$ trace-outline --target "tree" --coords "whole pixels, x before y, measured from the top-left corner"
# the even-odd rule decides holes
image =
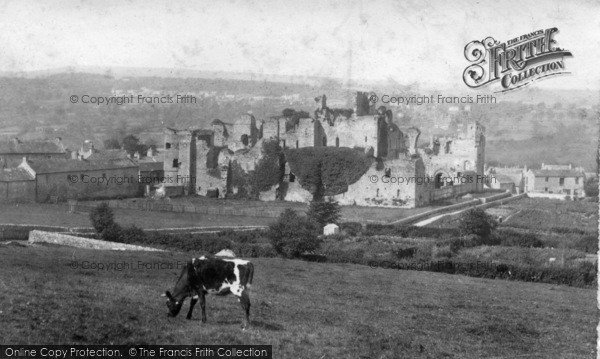
[[[127,152],[129,155],[133,155],[136,151],[137,152],[141,155],[139,156],[144,156],[148,150],[148,146],[139,142],[139,138],[134,135],[127,135],[123,140],[123,147]]]
[[[114,224],[114,215],[112,210],[107,203],[102,203],[97,206],[91,210],[90,214],[90,218],[92,225],[99,234],[103,232],[107,228]]]
[[[119,143],[118,139],[112,138],[108,138],[110,139],[107,139],[103,142],[105,150],[106,149],[120,149],[121,147],[120,143]]]
[[[271,224],[267,232],[267,236],[276,252],[287,258],[296,258],[306,252],[312,252],[320,247],[321,240],[318,236],[319,230],[315,222],[305,217],[301,217],[293,209],[286,209],[279,217],[277,221]]]
[[[314,201],[314,200],[310,202],[309,209],[307,213],[307,217],[314,222],[318,223],[321,228],[330,223],[336,223],[339,221],[341,214],[341,210],[340,206],[338,202],[333,200],[323,201]]]
[[[119,224],[114,221],[114,215],[112,209],[105,203],[101,203],[90,212],[90,219],[93,226],[102,239],[106,241],[119,242],[123,242],[123,231]]]
[[[598,183],[599,185],[599,183],[597,178],[593,177],[587,179],[584,185],[584,190],[587,198],[588,197],[598,197],[599,193]]]
[[[486,213],[482,208],[474,208],[467,211],[461,218],[459,224],[459,228],[461,235],[466,236],[471,235],[475,235],[485,239],[489,237],[498,224],[494,218]]]

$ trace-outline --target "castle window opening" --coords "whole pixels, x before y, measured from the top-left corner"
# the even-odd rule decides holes
[[[560,186],[564,186],[564,183],[565,179],[563,178],[559,178],[559,184]]]
[[[367,137],[366,135],[365,138],[365,143],[368,142]]]
[[[323,137],[323,142],[322,140],[323,146],[325,146],[326,148],[327,144],[327,138],[325,137]]]
[[[545,182],[548,182],[549,181],[549,177],[545,177]]]
[[[575,180],[575,184],[579,184],[579,177],[576,177]]]
[[[445,152],[446,154],[450,153],[451,147],[451,141],[447,141],[449,142],[446,142],[445,147]]]
[[[439,174],[435,175],[435,189],[438,189],[442,187],[443,186],[442,173],[437,173]]]
[[[544,190],[546,192],[548,192],[548,188],[546,186]]]
[[[336,147],[339,147],[339,137],[336,137]]]
[[[299,148],[299,140],[296,140],[296,148]]]
[[[165,142],[165,147],[166,149],[170,149],[171,147],[171,143],[167,142],[166,144]]]
[[[376,192],[376,197],[379,197],[379,189],[377,189]]]
[[[289,178],[289,182],[295,182],[295,175],[291,172],[290,171]]]
[[[396,197],[400,197],[400,190],[397,190],[397,194]]]
[[[177,158],[176,158],[175,159],[174,158],[172,162],[172,166],[173,168],[177,168],[179,167],[179,163]]]

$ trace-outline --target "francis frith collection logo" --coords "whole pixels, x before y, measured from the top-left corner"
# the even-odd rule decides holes
[[[463,80],[468,87],[475,88],[499,82],[501,86],[500,90],[495,92],[504,92],[514,90],[530,84],[534,81],[553,76],[570,73],[565,71],[565,65],[564,58],[572,56],[570,52],[557,46],[554,36],[558,31],[557,27],[544,30],[539,30],[519,36],[502,43],[489,36],[481,41],[472,41],[465,46],[464,54],[467,60],[472,63],[465,70],[463,74]]]

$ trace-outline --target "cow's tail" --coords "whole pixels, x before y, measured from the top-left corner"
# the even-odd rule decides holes
[[[245,287],[249,289],[251,288],[253,277],[254,271],[254,267],[252,263],[248,261],[247,268],[245,282]]]

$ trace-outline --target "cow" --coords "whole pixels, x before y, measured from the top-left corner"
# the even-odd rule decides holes
[[[203,256],[199,258],[193,258],[186,263],[176,283],[172,294],[167,290],[163,296],[168,297],[167,304],[170,317],[175,317],[180,311],[186,297],[191,296],[190,306],[186,318],[191,320],[194,307],[199,298],[202,312],[202,323],[206,323],[205,298],[206,294],[226,295],[231,293],[237,296],[245,315],[241,328],[246,329],[249,325],[249,315],[250,307],[249,290],[252,283],[254,268],[251,262],[235,258],[220,258]]]

